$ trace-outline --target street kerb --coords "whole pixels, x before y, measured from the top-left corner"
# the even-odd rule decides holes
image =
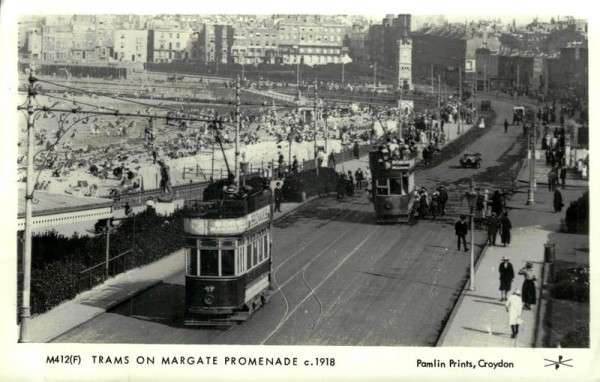
[[[461,292],[459,297],[456,301],[446,322],[443,329],[436,342],[435,347],[440,347],[443,343],[449,329],[452,325],[455,317],[459,310],[468,291],[468,285],[470,281],[470,277],[466,277],[464,284],[461,289]],[[483,248],[479,252],[475,259],[475,269],[474,273],[476,274],[478,270],[481,259],[483,259],[487,252],[488,248],[484,242]]]

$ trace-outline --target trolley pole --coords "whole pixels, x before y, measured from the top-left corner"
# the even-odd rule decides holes
[[[27,158],[26,181],[25,208],[24,250],[22,262],[23,268],[23,286],[19,342],[24,343],[30,342],[30,335],[29,330],[31,313],[30,302],[30,293],[32,257],[32,230],[33,226],[32,215],[34,184],[33,180],[34,174],[33,158],[34,140],[34,122],[33,99],[35,95],[35,85],[34,70],[30,69],[27,108]]]
[[[313,117],[314,139],[314,144],[315,162],[316,174],[319,175],[318,154],[317,147],[318,149],[317,140],[317,83],[315,78],[314,93],[314,102]]]
[[[239,144],[240,122],[241,124],[240,115],[240,79],[238,75],[236,85],[236,116],[235,139],[235,185],[239,187],[240,182],[239,181],[239,175],[240,177],[239,170],[239,154],[240,156],[239,148]]]

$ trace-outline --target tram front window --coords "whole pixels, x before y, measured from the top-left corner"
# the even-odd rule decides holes
[[[222,276],[233,276],[235,273],[235,250],[221,250],[221,268]]]
[[[219,274],[218,264],[219,250],[214,250],[202,249],[200,252],[200,276],[218,276]]]
[[[390,194],[393,195],[407,195],[408,193],[408,178],[406,177],[401,177],[403,178],[394,179],[390,179]]]

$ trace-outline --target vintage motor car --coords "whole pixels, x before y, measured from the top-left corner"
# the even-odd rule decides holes
[[[463,168],[470,167],[475,168],[479,168],[481,165],[482,158],[480,153],[466,152],[460,160],[460,163]]]

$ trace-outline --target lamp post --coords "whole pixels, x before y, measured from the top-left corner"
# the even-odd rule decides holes
[[[319,175],[318,151],[317,134],[317,83],[315,79],[314,90],[314,96],[313,119],[314,141],[314,148],[315,162],[316,174]]]
[[[373,89],[376,90],[376,80],[377,66],[377,62],[374,62],[374,67],[373,65],[374,70],[373,79],[374,77],[373,85]]]
[[[471,231],[470,244],[470,283],[469,290],[474,292],[475,288],[475,281],[474,258],[474,211],[476,204],[477,198],[477,194],[474,190],[474,181],[472,177],[469,182],[469,190],[466,194],[470,210],[470,227]]]
[[[329,114],[327,109],[324,109],[323,112],[323,118],[325,122],[325,129],[324,134],[325,142],[324,147],[326,155],[328,152],[328,126],[327,122],[328,120]]]
[[[532,131],[528,135],[530,142],[530,162],[529,185],[527,205],[534,205],[534,191],[536,187],[535,180],[535,122],[529,122],[529,129]]]

